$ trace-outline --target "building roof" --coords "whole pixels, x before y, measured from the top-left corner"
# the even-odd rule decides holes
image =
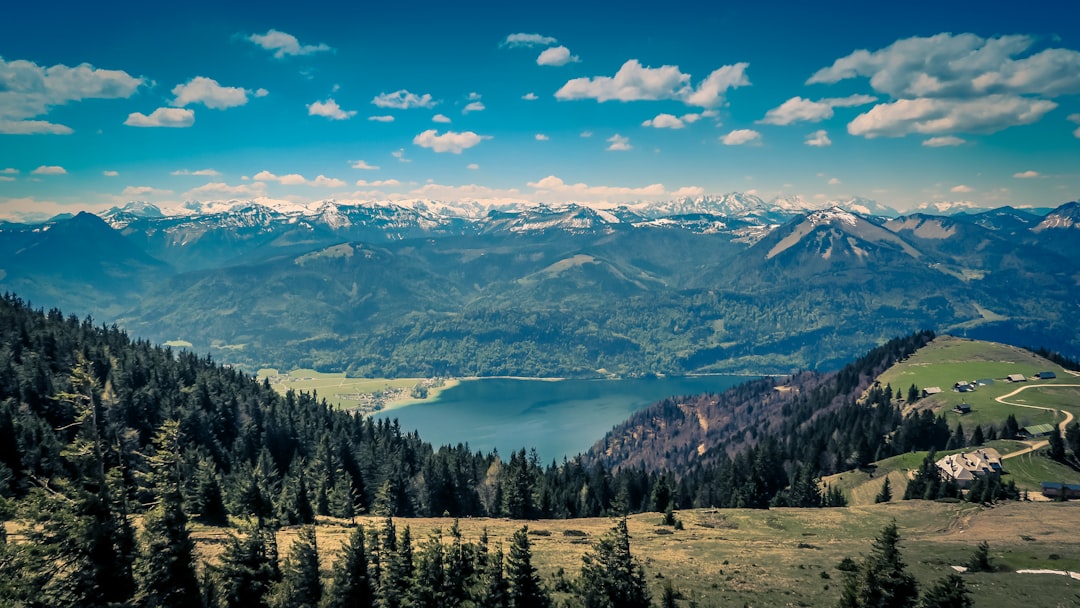
[[[1023,427],[1023,431],[1029,435],[1033,436],[1038,435],[1048,434],[1054,431],[1055,429],[1054,425],[1050,424],[1040,424]]]
[[[934,394],[941,393],[942,389],[939,387],[927,387],[923,389],[923,393],[926,394]]]
[[[937,461],[936,464],[943,473],[963,485],[975,479],[975,477],[1002,471],[1000,452],[992,448],[981,448],[974,451],[949,455]]]
[[[1056,373],[1052,371],[1044,371],[1038,373],[1037,376],[1042,379],[1052,379],[1056,378]]]
[[[982,379],[978,379],[976,382],[977,385],[985,386],[994,384],[994,380],[990,378],[986,378]]]
[[[1010,374],[1007,376],[1007,380],[1012,382],[1023,381],[1027,380],[1023,374]]]

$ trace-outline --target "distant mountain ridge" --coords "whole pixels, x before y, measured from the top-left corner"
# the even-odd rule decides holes
[[[575,204],[488,208],[432,202],[268,206],[248,201],[189,205],[184,214],[171,215],[149,204],[127,205],[97,217],[86,214],[41,225],[0,224],[0,287],[43,306],[88,311],[155,341],[183,340],[223,361],[251,367],[313,367],[362,375],[495,375],[578,376],[745,371],[787,371],[836,365],[887,337],[929,328],[1026,345],[1042,345],[1077,356],[1080,331],[1072,320],[1080,293],[1080,239],[1075,238],[1077,203],[1063,205],[1043,218],[1014,208],[946,216],[921,213],[892,217],[852,211],[872,203],[854,198],[846,206],[794,211],[806,202],[791,199],[778,206],[748,194],[734,194],[601,209]],[[72,235],[55,246],[47,244],[59,234]]]

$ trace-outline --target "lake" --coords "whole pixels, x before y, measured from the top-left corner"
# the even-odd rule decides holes
[[[560,461],[585,451],[615,425],[623,421],[632,413],[669,396],[719,392],[751,379],[744,376],[706,376],[607,380],[564,380],[554,381],[496,378],[467,380],[442,392],[437,399],[377,414],[376,418],[398,418],[403,431],[418,431],[422,439],[437,446],[467,442],[471,449],[486,452],[496,448],[504,457],[521,448],[536,448],[543,462]]]

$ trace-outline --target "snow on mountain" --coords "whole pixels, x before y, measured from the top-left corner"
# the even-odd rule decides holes
[[[983,208],[975,202],[969,201],[927,201],[919,204],[914,211],[924,211],[942,215],[953,215],[959,213],[963,213],[972,210],[979,210]]]
[[[895,217],[899,215],[899,211],[893,208],[871,199],[856,196],[850,198],[833,200],[826,203],[826,207],[837,207],[866,216],[874,216]]]
[[[1047,215],[1033,230],[1039,232],[1049,229],[1059,229],[1080,228],[1080,203],[1076,202],[1071,202],[1062,205]]]

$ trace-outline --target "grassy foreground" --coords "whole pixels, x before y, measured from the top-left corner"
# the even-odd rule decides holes
[[[965,564],[980,541],[987,540],[997,572],[965,575],[976,606],[990,608],[1022,605],[1028,608],[1079,605],[1080,581],[1056,574],[1017,574],[1018,569],[1080,570],[1080,503],[1011,503],[989,508],[967,504],[910,501],[839,509],[697,510],[678,512],[686,528],[680,531],[660,526],[661,514],[638,514],[629,519],[633,553],[644,565],[656,598],[667,578],[689,599],[695,598],[700,606],[834,606],[839,596],[844,574],[835,567],[845,555],[857,560],[868,551],[872,540],[888,522],[895,520],[901,532],[903,557],[923,588],[952,570],[949,566]],[[514,531],[527,523],[532,534],[534,561],[549,586],[560,567],[570,579],[579,573],[582,555],[613,525],[609,519],[517,521],[502,519],[473,518],[459,522],[466,541],[475,541],[485,528],[493,542],[507,546]],[[318,539],[325,576],[350,528],[345,522],[325,521],[318,526]],[[211,558],[220,551],[226,533],[218,528],[195,527],[200,554]],[[409,525],[414,539],[424,539],[432,529],[449,530],[451,519],[396,519],[399,530]],[[295,530],[282,530],[279,542],[284,555],[295,534]],[[357,518],[364,526],[381,526],[379,518]]]

